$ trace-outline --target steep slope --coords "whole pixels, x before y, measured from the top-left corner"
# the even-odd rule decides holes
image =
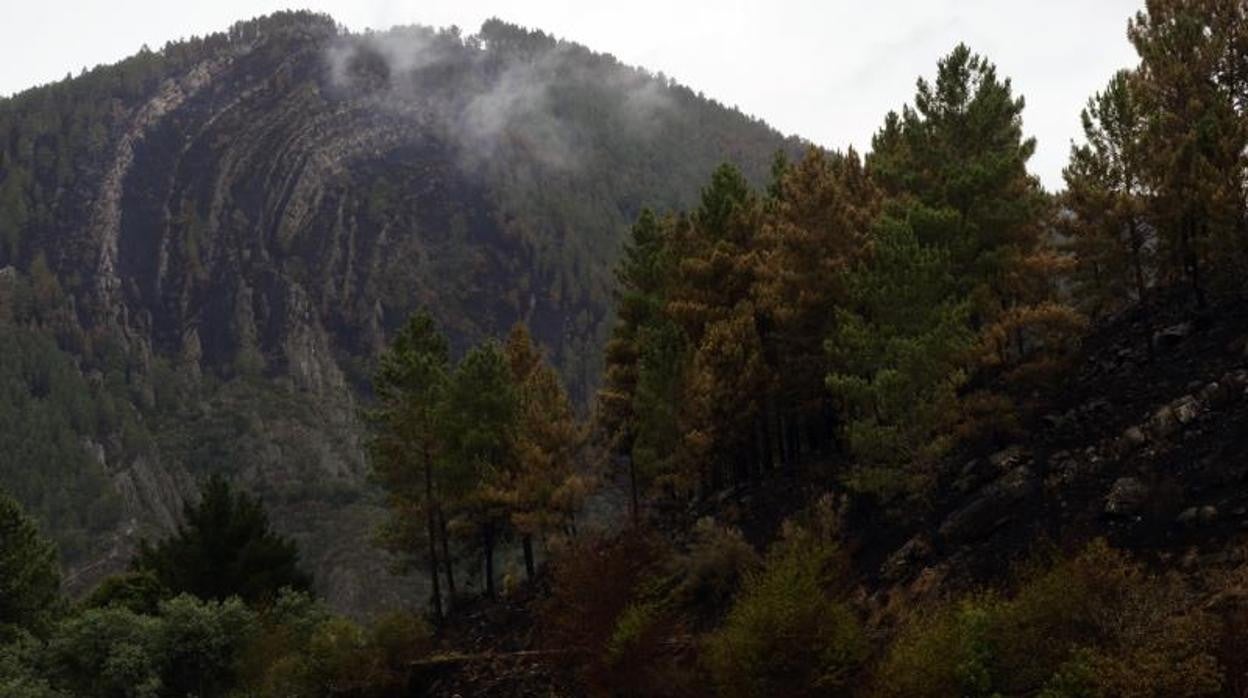
[[[62,542],[75,585],[82,587],[124,563],[138,536],[168,532],[197,480],[209,472],[228,472],[263,493],[280,527],[300,540],[324,591],[340,606],[358,610],[395,601],[374,587],[385,562],[368,544],[377,504],[367,481],[356,415],[371,363],[392,328],[417,307],[429,306],[460,346],[526,319],[581,401],[592,392],[610,313],[611,268],[622,233],[643,205],[663,209],[689,205],[710,168],[732,159],[756,182],[763,179],[774,151],[798,147],[766,126],[658,76],[623,66],[609,56],[492,20],[475,37],[417,27],[353,36],[322,15],[285,13],[236,25],[227,32],[142,52],[124,62],[0,101],[0,333],[38,337],[24,344],[31,366],[48,362],[85,387],[90,409],[71,407],[33,371],[14,370],[7,389],[43,406],[47,416],[37,432],[19,418],[0,419],[0,442],[54,439],[49,447],[0,453],[0,486],[17,492]],[[2,408],[28,415],[17,398]],[[67,520],[66,501],[85,515]]]

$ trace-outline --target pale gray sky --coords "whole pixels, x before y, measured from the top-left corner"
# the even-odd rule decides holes
[[[490,16],[542,30],[667,75],[722,102],[762,118],[787,134],[798,134],[824,146],[865,148],[887,112],[911,100],[918,75],[933,75],[936,60],[961,40],[989,57],[1027,99],[1025,129],[1039,140],[1032,168],[1051,189],[1059,186],[1071,139],[1079,134],[1079,111],[1089,95],[1102,87],[1115,70],[1136,63],[1125,34],[1127,19],[1143,5],[1143,0],[710,0],[696,2],[657,0],[601,3],[585,0],[126,0],[4,0],[0,13],[0,96],[133,54],[145,42],[154,49],[173,39],[224,29],[235,21],[295,6],[327,12],[351,29],[384,28],[397,24],[457,25],[472,33]]]

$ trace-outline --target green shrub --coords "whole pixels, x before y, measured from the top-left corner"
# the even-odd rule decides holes
[[[989,626],[997,613],[998,602],[993,596],[977,596],[940,607],[912,619],[893,641],[878,671],[874,694],[881,696],[913,697],[976,696],[989,695],[991,646],[988,637]]]

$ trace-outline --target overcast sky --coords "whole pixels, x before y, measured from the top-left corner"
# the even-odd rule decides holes
[[[760,117],[787,134],[797,134],[827,147],[866,146],[887,112],[912,99],[916,76],[933,74],[936,60],[961,40],[990,58],[1026,99],[1025,129],[1039,140],[1032,168],[1050,189],[1059,187],[1071,140],[1079,134],[1079,111],[1090,94],[1102,86],[1116,69],[1136,63],[1125,33],[1127,19],[1143,5],[1143,0],[761,0],[591,2],[587,0],[309,0],[294,5],[288,0],[6,0],[0,12],[0,96],[133,54],[144,42],[155,49],[169,40],[224,29],[234,21],[293,6],[325,11],[353,30],[389,27],[396,24],[455,25],[472,32],[491,16],[551,33],[669,76],[720,101]]]

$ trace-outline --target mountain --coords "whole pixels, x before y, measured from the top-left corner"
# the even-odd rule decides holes
[[[610,326],[612,270],[625,229],[642,208],[688,209],[715,164],[733,160],[755,185],[763,183],[776,151],[797,152],[801,143],[662,76],[622,65],[611,56],[492,19],[476,35],[418,27],[352,35],[323,15],[294,11],[236,24],[226,32],[176,43],[0,101],[0,487],[13,493],[59,543],[72,588],[81,589],[126,564],[139,538],[166,535],[204,477],[221,472],[263,495],[281,531],[296,538],[321,590],[341,609],[362,612],[418,595],[419,582],[389,576],[386,559],[370,544],[380,502],[368,479],[358,418],[374,359],[395,327],[417,308],[428,307],[460,348],[524,319],[557,364],[572,394],[584,405],[598,382],[600,351]]]

